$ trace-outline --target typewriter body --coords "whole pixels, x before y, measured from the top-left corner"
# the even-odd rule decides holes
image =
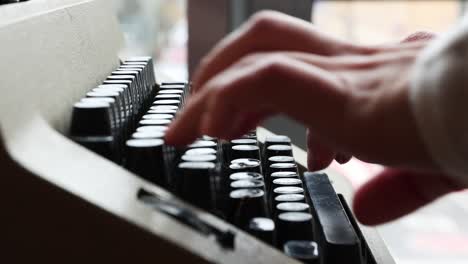
[[[0,202],[3,212],[0,222],[2,229],[0,263],[46,262],[51,263],[218,263],[299,263],[281,252],[212,214],[194,207],[167,191],[133,174],[127,170],[73,142],[67,137],[73,105],[92,88],[98,86],[121,63],[118,54],[123,40],[113,10],[111,1],[97,0],[49,0],[27,2],[16,5],[0,6],[0,38],[2,42],[0,53],[0,185]],[[142,190],[183,206],[201,220],[218,230],[233,232],[232,245],[227,247],[222,245],[215,236],[203,234],[142,202],[137,197]],[[395,263],[375,229],[361,226],[361,230],[376,263]],[[336,191],[344,195],[346,200],[351,201],[353,190],[346,180],[336,172],[327,171]],[[306,163],[306,152],[293,146],[295,160],[303,170]],[[257,134],[260,141],[271,133],[259,127]]]

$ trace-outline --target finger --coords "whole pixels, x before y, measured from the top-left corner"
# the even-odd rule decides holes
[[[308,169],[311,171],[315,171],[324,169],[329,166],[335,157],[335,152],[330,148],[323,144],[323,142],[314,137],[312,133],[307,129],[307,157]]]
[[[416,32],[406,37],[402,42],[402,43],[409,42],[427,40],[431,40],[435,38],[436,36],[436,34],[432,32],[422,31],[418,31],[420,32]]]
[[[243,114],[260,109],[268,109],[274,113],[283,113],[305,124],[312,124],[316,127],[320,127],[319,131],[326,132],[339,128],[341,132],[344,119],[343,109],[348,94],[342,89],[340,80],[336,80],[336,75],[329,73],[311,65],[285,57],[280,59],[276,58],[271,60],[267,58],[260,63],[241,69],[232,68],[228,71],[218,76],[209,82],[207,89],[216,90],[216,93],[212,93],[213,97],[208,100],[209,110],[205,112],[208,118],[204,119],[207,123],[203,126],[208,134],[222,135],[228,122],[226,116]],[[229,73],[229,71],[237,72],[235,74]]]
[[[386,169],[359,189],[354,199],[354,211],[357,217],[363,224],[370,225],[375,225],[387,222],[398,218],[412,212],[417,209],[431,202],[437,198],[452,191],[458,190],[462,187],[453,182],[445,175],[394,169]]]
[[[186,145],[194,141],[197,137],[201,135],[200,130],[200,125],[203,114],[206,110],[204,102],[206,95],[202,93],[193,96],[186,104],[183,110],[192,114],[188,115],[178,115],[176,119],[172,122],[166,134],[165,139],[166,143],[170,145],[177,146],[181,146]],[[185,135],[182,137],[179,135]]]
[[[254,129],[264,120],[272,113],[272,111],[264,110],[265,111],[260,111],[247,113],[243,115],[236,121],[235,120],[236,125],[233,131],[232,135],[230,135],[229,139],[233,139],[238,138],[244,135],[249,131],[253,130]]]
[[[256,52],[280,50],[297,51],[325,55],[333,55],[347,53],[357,53],[366,48],[352,45],[336,39],[319,31],[310,23],[276,12],[266,11],[254,16],[246,24],[223,40],[205,57],[194,75],[193,82],[195,91],[202,87],[206,82],[218,73],[222,71],[235,62],[246,55]]]

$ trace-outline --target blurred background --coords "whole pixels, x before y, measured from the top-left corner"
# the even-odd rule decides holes
[[[460,19],[466,8],[466,1],[454,0],[408,1],[315,1],[312,14],[313,22],[321,29],[340,38],[359,43],[372,44],[398,41],[413,32],[423,30],[439,33],[444,32]],[[412,215],[386,225],[378,227],[397,263],[407,264],[426,263],[424,264],[440,263],[455,264],[468,262],[468,195],[463,192],[445,197]],[[125,47],[121,55],[125,57],[133,55],[151,55],[155,58],[156,72],[179,79],[188,79],[188,37],[187,0],[116,0],[118,15],[125,38]],[[338,170],[347,175],[356,187],[370,178],[381,167],[354,161],[344,166],[332,165]],[[298,145],[305,146],[303,129],[299,124],[276,125],[268,121],[267,126],[271,125],[274,132],[290,134]],[[228,12],[245,5],[247,0],[231,0]],[[210,1],[192,0],[191,5]],[[270,2],[285,3],[291,2],[274,0]],[[215,3],[222,0],[211,0]],[[211,13],[206,16],[216,15]]]

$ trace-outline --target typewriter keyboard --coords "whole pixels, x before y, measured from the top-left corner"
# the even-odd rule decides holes
[[[263,143],[257,140],[256,131],[252,131],[240,138],[229,142],[205,136],[183,149],[177,149],[164,143],[165,130],[183,106],[189,92],[190,84],[182,82],[156,84],[152,59],[148,57],[139,57],[126,60],[99,86],[89,91],[73,108],[70,130],[70,138],[83,146],[124,167],[135,174],[172,192],[183,200],[220,217],[291,257],[307,263],[322,263],[329,264],[346,263],[351,264],[376,263],[343,197],[336,193],[327,175],[322,173],[302,173],[295,162],[290,139],[285,136],[270,136]],[[204,234],[213,234],[222,246],[233,249],[235,233],[230,231],[221,231],[199,219],[192,211],[174,202],[166,201],[142,189],[138,195],[141,201],[165,213]]]

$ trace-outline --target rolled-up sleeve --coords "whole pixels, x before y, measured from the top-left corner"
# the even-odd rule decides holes
[[[417,124],[427,149],[434,160],[444,172],[453,177],[461,183],[468,184],[468,19],[466,15],[463,20],[449,32],[439,37],[425,49],[417,60],[411,78],[410,101]]]

